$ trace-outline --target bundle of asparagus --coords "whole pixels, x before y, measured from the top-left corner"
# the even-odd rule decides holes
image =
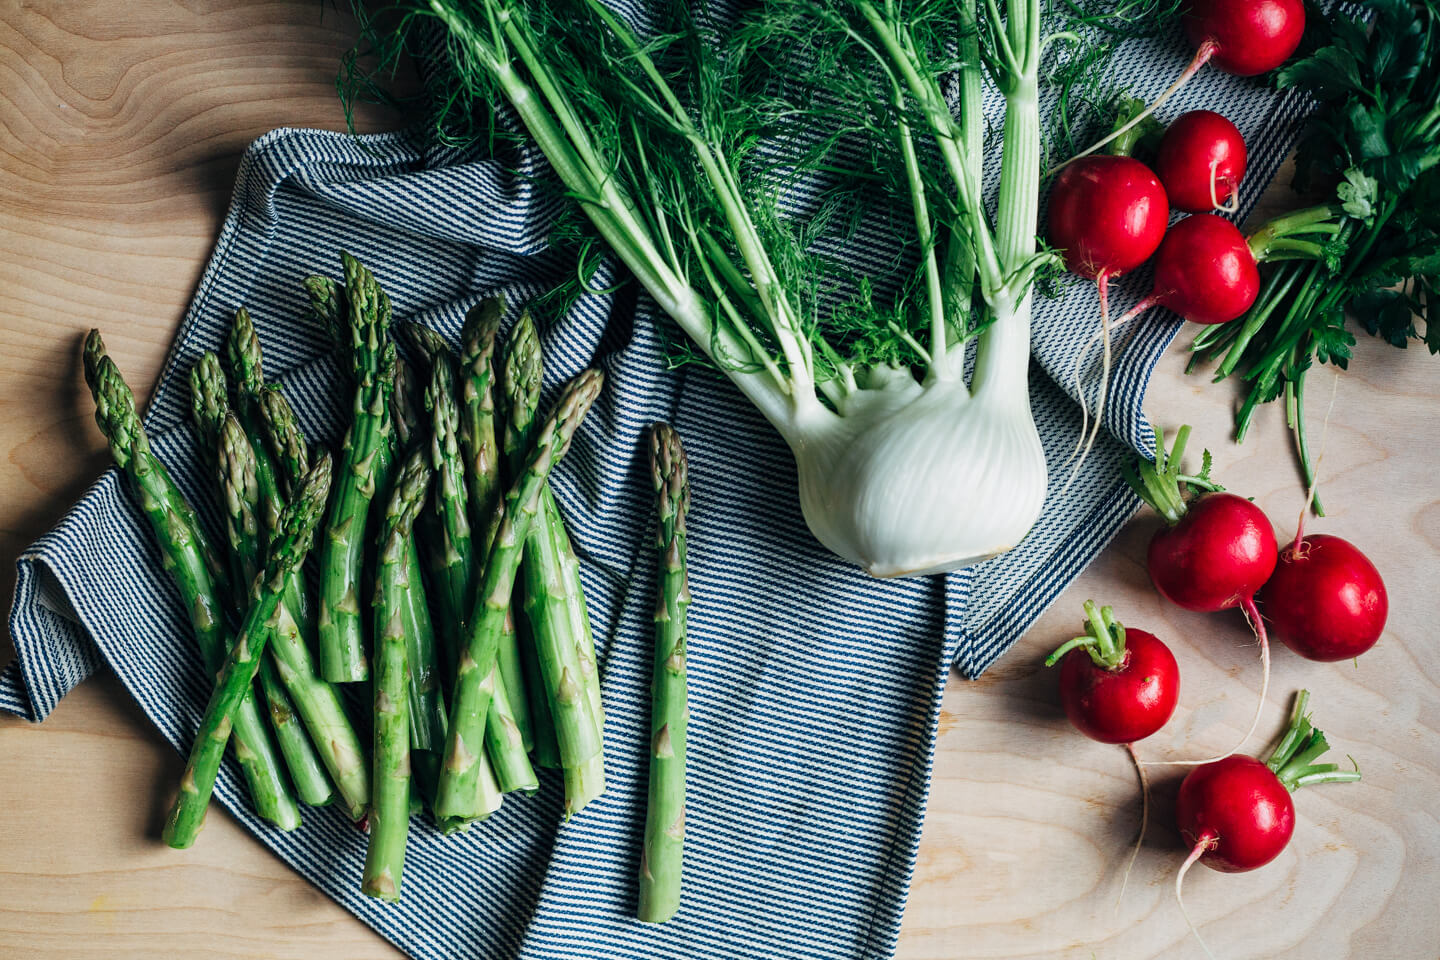
[[[344,255],[344,283],[314,276],[305,282],[315,312],[335,335],[337,358],[351,376],[352,412],[333,479],[329,453],[316,458],[281,390],[264,379],[260,342],[247,311],[238,310],[223,355],[205,352],[191,371],[192,418],[224,519],[223,559],[149,445],[130,392],[94,330],[85,344],[85,367],[101,428],[156,536],[192,621],[205,665],[218,678],[164,831],[167,843],[185,848],[197,837],[230,733],[257,813],[287,831],[300,825],[300,806],[338,803],[371,831],[362,890],[384,900],[399,898],[410,813],[428,806],[442,832],[457,831],[497,810],[505,793],[539,789],[535,765],[562,768],[568,814],[579,810],[605,788],[598,672],[574,554],[546,480],[599,392],[601,375],[589,370],[568,385],[548,419],[539,418],[540,342],[527,314],[516,324],[502,370],[495,368],[502,304],[489,300],[470,312],[459,360],[436,332],[407,325],[408,362],[391,337],[390,302],[368,268]],[[313,595],[300,571],[317,529],[320,578]],[[369,685],[356,718],[347,713],[339,684]],[[506,405],[501,417],[496,400],[503,382]]]

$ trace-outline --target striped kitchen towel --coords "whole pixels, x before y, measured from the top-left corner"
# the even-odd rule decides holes
[[[591,362],[605,368],[608,386],[553,481],[579,554],[603,673],[609,792],[567,823],[554,776],[535,797],[510,796],[496,816],[452,839],[415,820],[402,903],[385,906],[358,893],[365,840],[338,809],[307,810],[302,828],[282,834],[254,818],[232,760],[218,779],[215,798],[288,864],[403,950],[418,958],[872,958],[893,954],[925,809],[941,695],[951,668],[974,678],[1004,652],[1113,536],[1137,505],[1120,478],[1119,463],[1154,444],[1140,407],[1151,371],[1179,324],[1154,314],[1124,334],[1104,436],[1081,477],[1018,548],[1003,557],[952,575],[878,582],[823,551],[806,529],[797,502],[793,462],[784,443],[724,379],[698,368],[667,369],[654,304],[626,285],[584,297],[544,326],[546,396]],[[469,305],[500,292],[513,310],[573,274],[574,264],[544,243],[559,200],[529,179],[541,161],[529,150],[504,158],[425,145],[403,133],[354,138],[338,133],[285,129],[263,136],[246,151],[221,236],[163,370],[146,418],[156,452],[211,526],[218,522],[188,423],[186,373],[202,350],[218,348],[234,309],[246,304],[258,325],[270,377],[281,383],[312,437],[335,442],[342,395],[322,330],[308,318],[300,279],[313,272],[336,272],[342,248],[374,268],[401,317],[432,325],[454,340]],[[186,749],[210,686],[147,527],[114,469],[105,472],[58,526],[22,553],[10,627],[18,654],[0,679],[0,707],[41,721],[68,690],[102,664],[113,670],[163,736]],[[634,921],[634,892],[644,814],[653,581],[652,496],[642,435],[659,418],[677,425],[691,459],[690,747],[685,889],[679,917],[659,928]],[[1068,384],[1070,360],[1096,324],[1094,286],[1074,283],[1035,310],[1032,400],[1058,495],[1081,418]],[[1294,137],[1302,102],[1208,69],[1166,111],[1205,105],[1232,116],[1250,143],[1249,201],[1274,174]],[[1178,38],[1127,44],[1112,67],[1140,97],[1157,95],[1190,55]],[[882,266],[893,251],[866,247],[861,231],[851,253],[857,266]],[[1149,278],[1137,275],[1115,294],[1117,314],[1142,293]],[[607,290],[621,277],[604,264],[591,287]]]

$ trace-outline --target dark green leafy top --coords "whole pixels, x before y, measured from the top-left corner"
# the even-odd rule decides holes
[[[1338,178],[1337,197],[1360,228],[1336,277],[1337,294],[1317,331],[1315,352],[1319,360],[1345,366],[1350,354],[1343,332],[1343,314],[1348,311],[1370,332],[1401,348],[1410,340],[1423,340],[1432,353],[1440,352],[1440,324],[1430,321],[1440,269],[1440,82],[1440,7],[1432,0],[1368,0],[1372,23],[1341,15],[1332,21],[1329,43],[1279,73],[1280,86],[1301,89],[1322,101],[1297,154],[1297,186],[1308,187],[1329,178]],[[1423,332],[1415,325],[1417,316],[1425,322]]]

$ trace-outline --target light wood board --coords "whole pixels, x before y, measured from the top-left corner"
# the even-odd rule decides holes
[[[352,26],[322,3],[15,2],[0,2],[0,524],[0,595],[11,595],[15,555],[62,514],[107,463],[76,361],[81,335],[97,324],[132,383],[148,391],[213,243],[243,146],[273,126],[342,126],[333,91],[334,69]],[[947,692],[925,834],[900,942],[901,958],[1126,959],[1201,957],[1175,906],[1170,883],[1182,857],[1168,814],[1182,770],[1155,768],[1157,811],[1121,907],[1115,908],[1121,868],[1140,813],[1134,773],[1121,749],[1095,745],[1069,730],[1055,702],[1055,681],[1039,660],[1077,628],[1081,600],[1093,595],[1172,644],[1185,683],[1176,719],[1140,748],[1147,758],[1181,758],[1227,747],[1247,725],[1258,687],[1257,654],[1240,614],[1190,615],[1162,603],[1146,582],[1142,556],[1156,520],[1142,514],[1016,648],[976,684],[953,679]],[[1337,752],[1359,759],[1366,781],[1298,793],[1299,824],[1292,847],[1268,868],[1240,877],[1195,870],[1186,899],[1212,946],[1222,958],[1435,960],[1440,943],[1440,669],[1434,656],[1440,568],[1438,360],[1364,340],[1337,388],[1322,466],[1331,518],[1311,525],[1361,543],[1385,573],[1393,606],[1386,638],[1357,664],[1315,665],[1278,650],[1262,735],[1279,730],[1290,692],[1305,684]],[[0,956],[33,958],[264,957],[362,960],[399,954],[294,874],[217,810],[197,848],[177,853],[157,843],[158,817],[181,765],[113,679],[103,674],[72,692],[43,726],[0,717]],[[1181,346],[1156,370],[1147,409],[1162,424],[1194,423],[1193,450],[1208,444],[1228,487],[1255,497],[1287,535],[1303,500],[1279,408],[1264,411],[1243,448],[1227,440],[1234,391],[1184,374]],[[1329,401],[1331,372],[1313,376],[1310,414],[1317,430]],[[377,111],[361,118],[372,129],[397,122]]]

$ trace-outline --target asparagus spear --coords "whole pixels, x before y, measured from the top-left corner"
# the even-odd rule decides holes
[[[587,661],[594,675],[593,660],[585,654],[586,618],[578,575],[578,563],[571,552],[557,505],[548,484],[541,491],[537,520],[526,539],[521,570],[523,603],[535,657],[535,664],[556,738],[560,762],[565,774],[566,813],[578,812],[605,789],[603,745],[599,720],[585,686],[588,672],[582,669],[582,660]],[[507,450],[521,447],[530,428],[524,409],[528,394],[538,387],[540,347],[536,328],[526,313],[511,333],[506,369],[506,392],[511,401],[506,433]],[[534,388],[525,382],[533,374]]]
[[[467,623],[466,647],[459,662],[454,699],[435,810],[438,816],[470,818],[480,815],[476,798],[480,767],[479,758],[494,681],[493,672],[503,624],[508,614],[523,541],[538,509],[539,495],[554,464],[559,461],[600,389],[603,375],[593,370],[581,374],[570,384],[538,436],[537,442],[524,470],[507,493],[502,516],[477,593],[476,605]]]
[[[397,328],[400,339],[418,360],[422,360],[427,369],[433,364],[436,358],[447,358],[453,362],[453,356],[447,343],[440,333],[422,324],[408,321]]]
[[[291,407],[278,386],[267,385],[257,399],[264,445],[276,467],[275,472],[285,497],[292,496],[299,481],[309,469],[309,444]]]
[[[225,519],[225,533],[230,548],[232,597],[235,608],[242,611],[248,606],[252,582],[257,572],[261,550],[259,465],[249,440],[226,400],[226,376],[215,353],[206,351],[192,368],[190,376],[192,415],[203,448],[214,452],[208,459],[217,469],[218,490]],[[314,807],[331,803],[335,794],[317,752],[304,730],[294,704],[272,663],[263,661],[259,673],[260,687],[280,751],[300,801]],[[265,515],[275,517],[279,505],[272,499],[273,509]]]
[[[431,379],[424,397],[431,414],[430,462],[435,471],[434,514],[436,530],[430,542],[437,559],[432,565],[440,601],[442,633],[447,639],[448,663],[455,664],[462,641],[465,617],[472,596],[476,574],[470,525],[467,514],[468,492],[457,437],[459,414],[455,398],[455,372],[447,350],[431,356]],[[538,780],[531,764],[503,682],[496,685],[486,722],[486,748],[502,792],[538,790]]]
[[[412,526],[425,501],[431,470],[422,451],[417,449],[404,464],[393,486],[379,540],[374,603],[376,658],[374,689],[373,780],[375,787],[369,820],[370,835],[361,890],[369,896],[392,901],[399,900],[410,813],[411,746],[407,643],[403,613],[410,588],[406,543],[411,537]]]
[[[235,592],[238,609],[245,610],[253,598],[254,584],[260,565],[261,548],[258,515],[260,495],[256,472],[256,461],[250,442],[236,417],[231,413],[220,423],[220,435],[216,438],[218,478],[227,535],[235,562],[237,575]],[[310,806],[326,805],[334,800],[334,791],[324,766],[304,728],[298,712],[270,658],[261,661],[258,673],[261,688],[280,749],[299,799]]]
[[[405,635],[409,644],[410,724],[411,745],[416,751],[436,752],[444,742],[447,716],[441,685],[434,626],[426,600],[417,545],[414,537],[408,537],[403,545],[409,587],[403,600],[402,616]],[[381,446],[377,458],[377,487],[388,501],[396,449],[404,450],[421,436],[422,428],[408,364],[397,362],[389,412],[392,437],[399,443]],[[426,769],[418,778],[426,788],[434,785]],[[427,764],[429,760],[417,760],[417,766]]]
[[[343,458],[336,485],[336,492],[321,547],[321,582],[318,633],[322,676],[333,682],[352,682],[368,679],[359,598],[367,520],[376,490],[376,454],[389,443],[388,393],[393,387],[394,347],[387,334],[390,316],[389,303],[369,270],[347,254],[342,254],[345,270],[352,367],[356,381],[352,425],[346,437]]]
[[[156,537],[165,567],[169,569],[189,615],[206,670],[213,674],[224,660],[227,642],[221,592],[222,574],[216,556],[193,513],[161,462],[152,453],[131,392],[106,350],[98,330],[91,330],[84,345],[84,373],[96,403],[96,422],[106,437],[117,466],[126,474],[133,492]],[[236,753],[258,815],[285,830],[292,830],[300,825],[300,812],[283,772],[281,760],[252,696],[247,695],[240,704],[234,721],[237,736]]]
[[[274,616],[284,591],[287,576],[302,564],[324,509],[331,481],[331,462],[328,454],[310,471],[293,500],[282,510],[262,574],[257,581],[257,590],[235,641],[226,656],[189,757],[177,797],[163,828],[164,841],[176,849],[191,846],[203,822],[223,753],[240,706],[248,694],[269,637],[274,631]]]
[[[680,903],[685,811],[685,762],[688,709],[686,697],[686,613],[690,600],[687,575],[685,515],[690,505],[686,458],[679,437],[671,426],[661,423],[651,430],[652,475],[658,499],[660,570],[655,622],[648,806],[639,877],[638,919],[647,922],[664,922],[676,914]]]
[[[523,312],[511,333],[500,373],[500,385],[505,399],[502,440],[506,471],[518,477],[533,442],[541,385],[541,352],[538,337],[528,312]],[[534,749],[536,764],[548,768],[561,768],[560,752],[530,623],[523,615],[523,582],[519,589],[515,629],[501,639],[501,675],[512,677],[518,674],[520,684],[507,683],[508,691],[522,690],[526,699],[531,726],[530,742]],[[500,512],[498,503],[490,508],[483,527],[485,551],[487,555],[499,522]],[[484,303],[471,312],[471,319],[478,325],[498,322],[498,306],[486,312]],[[497,464],[493,490],[501,491]],[[507,668],[511,656],[515,665]]]
[[[273,531],[283,500],[276,472],[263,439],[262,417],[259,408],[259,398],[265,387],[259,339],[247,310],[242,307],[236,311],[226,346],[227,361],[234,380],[236,396],[235,412],[252,446],[256,462],[257,479],[263,510],[261,514],[266,532]]]
[[[277,631],[272,641],[271,653],[281,679],[294,700],[300,716],[353,820],[363,818],[371,796],[369,772],[359,737],[347,714],[338,689],[319,675],[312,652],[315,645],[316,625],[302,573],[290,576],[277,618]],[[278,480],[293,496],[303,479],[310,460],[309,445],[286,399],[278,388],[268,386],[260,398],[263,432],[277,464]]]
[[[344,293],[339,284],[330,277],[314,275],[303,280],[309,298],[312,311],[329,334],[335,346],[348,349],[350,337],[347,327],[346,310],[344,303]]]
[[[500,489],[500,448],[497,442],[495,399],[496,382],[494,356],[503,308],[500,299],[490,299],[482,302],[468,312],[462,335],[460,362],[460,396],[459,437],[466,464],[469,517],[472,530],[479,533],[487,530]]]
[[[271,645],[271,662],[262,663],[259,676],[298,791],[307,803],[317,801],[320,778],[315,776],[313,759],[291,759],[300,747],[286,745],[279,724],[294,726],[297,717],[353,819],[363,817],[371,789],[359,738],[346,714],[338,691],[317,674],[313,656],[315,621],[301,572],[290,576],[277,618],[278,626]],[[258,481],[265,473],[257,471],[257,491],[270,506],[264,515],[274,517],[283,505],[279,491],[293,493],[309,468],[309,446],[283,393],[276,386],[255,387],[263,378],[259,341],[245,313],[232,328],[230,351],[237,377],[246,385],[239,391],[256,417],[261,446],[256,447],[254,434],[246,433],[253,455],[267,450],[274,458],[269,492]],[[220,430],[214,416],[225,409],[225,376],[215,355],[206,353],[192,371],[192,407],[201,435]],[[247,566],[237,572],[237,581],[247,586],[253,581],[260,554],[256,549]],[[242,612],[249,600],[247,590],[236,599]],[[232,559],[241,560],[242,550],[232,549]],[[304,764],[305,773],[296,772],[296,764]]]

